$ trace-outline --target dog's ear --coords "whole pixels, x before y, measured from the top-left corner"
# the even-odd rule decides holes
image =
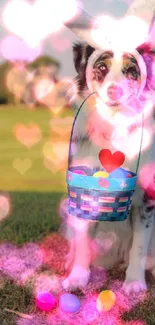
[[[73,55],[74,65],[77,73],[79,73],[81,63],[82,57],[82,50],[83,46],[82,43],[78,42],[77,42],[73,44]]]
[[[143,58],[145,62],[146,66],[147,72],[146,84],[147,88],[152,90],[155,91],[155,48],[152,48],[151,44],[147,43],[146,43],[144,44],[143,44],[136,49]]]
[[[89,45],[88,45],[84,43],[77,42],[73,44],[73,56],[75,68],[79,76],[80,73],[81,75],[82,70],[84,70],[85,69],[89,58],[92,53],[93,53],[94,49],[94,48]]]

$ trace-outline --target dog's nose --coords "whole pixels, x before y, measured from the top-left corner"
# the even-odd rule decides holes
[[[120,99],[123,95],[123,91],[122,88],[116,85],[113,84],[109,86],[107,90],[107,94],[110,99],[112,100],[116,100]]]

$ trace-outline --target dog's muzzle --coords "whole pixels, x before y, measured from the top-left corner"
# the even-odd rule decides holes
[[[116,101],[120,99],[123,95],[123,91],[122,88],[116,85],[112,85],[110,86],[109,86],[107,90],[107,94],[110,100]]]

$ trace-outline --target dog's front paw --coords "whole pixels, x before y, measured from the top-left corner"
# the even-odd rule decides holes
[[[143,292],[147,290],[147,286],[145,280],[143,279],[144,280],[140,279],[142,280],[137,280],[130,278],[127,277],[123,285],[123,291],[128,295],[132,293],[137,293],[137,294],[143,291]]]
[[[83,288],[87,285],[89,278],[90,274],[90,270],[79,266],[74,266],[69,276],[64,280],[62,284],[65,290],[69,290],[79,288]]]
[[[65,269],[66,270],[70,269],[74,261],[74,258],[69,252],[66,256]]]

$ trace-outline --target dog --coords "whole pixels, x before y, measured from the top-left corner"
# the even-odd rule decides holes
[[[140,172],[148,163],[155,163],[155,140],[153,110],[149,105],[149,95],[154,75],[154,66],[155,60],[154,51],[149,44],[143,44],[131,52],[106,49],[97,49],[86,43],[76,43],[73,47],[73,52],[75,68],[78,74],[76,81],[79,92],[76,100],[75,107],[81,107],[72,137],[70,167],[81,165],[86,165],[96,170],[102,167],[98,159],[98,155],[102,148],[109,148],[112,153],[123,148],[126,153],[126,163],[132,171],[136,171],[140,143],[142,138],[141,153],[137,175],[138,179],[132,202],[132,210],[127,220],[115,222],[98,222],[82,220],[68,215],[66,237],[70,240],[70,248],[66,268],[71,268],[70,273],[63,283],[65,289],[87,286],[89,279],[93,253],[92,244],[94,238],[103,243],[100,251],[95,258],[96,264],[98,258],[105,268],[110,268],[119,262],[127,263],[126,275],[123,287],[128,294],[132,291],[147,290],[145,278],[146,260],[149,250],[152,257],[155,249],[153,234],[155,230],[155,169],[151,173],[151,184],[148,190],[141,185]],[[128,141],[131,136],[135,143]],[[129,148],[130,144],[134,147]]]

